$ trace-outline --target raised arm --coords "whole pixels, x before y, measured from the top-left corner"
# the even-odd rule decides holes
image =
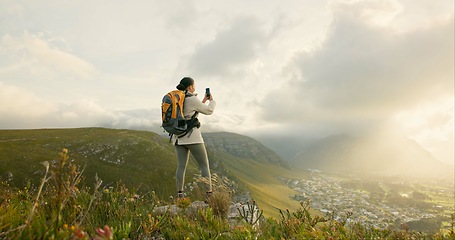
[[[208,105],[202,102],[196,97],[192,97],[188,98],[184,101],[191,101],[191,105],[194,106],[194,110],[202,114],[209,115],[211,115],[213,112],[215,108],[216,104],[216,102],[212,99],[209,100],[209,104]],[[203,99],[206,100],[208,99]]]

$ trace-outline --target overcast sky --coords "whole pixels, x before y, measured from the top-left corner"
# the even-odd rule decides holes
[[[353,134],[377,130],[398,132],[416,140],[440,160],[453,163],[454,129],[454,0],[331,0],[280,0],[221,1],[217,0],[154,0],[132,1],[110,0],[87,1],[51,0],[0,0],[0,129],[7,129],[103,126],[117,128],[146,129],[160,133],[160,106],[163,95],[174,88],[182,77],[189,76],[195,78],[197,91],[201,93],[209,86],[218,105],[213,116],[201,118],[205,130],[234,132],[246,134],[261,132],[295,134],[319,137],[341,133]]]

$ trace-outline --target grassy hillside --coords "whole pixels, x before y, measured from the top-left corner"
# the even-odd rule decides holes
[[[294,176],[298,178],[295,173],[288,170],[269,163],[259,163],[254,161],[236,158],[226,154],[222,154],[224,164],[241,182],[245,184],[250,191],[253,199],[257,202],[259,207],[264,211],[264,215],[279,218],[279,213],[278,209],[290,209],[295,210],[300,206],[298,202],[291,199],[291,196],[294,196],[296,192],[284,184],[278,177],[285,176]]]
[[[19,186],[23,186],[29,181],[36,183],[43,175],[44,169],[40,162],[58,159],[57,153],[63,148],[68,148],[70,157],[78,166],[85,167],[84,175],[86,179],[86,183],[91,185],[94,181],[96,173],[103,180],[104,184],[113,184],[117,181],[121,181],[130,187],[139,188],[143,191],[155,190],[157,194],[167,196],[174,194],[175,190],[175,184],[174,175],[177,164],[173,147],[165,140],[155,133],[140,131],[93,128],[83,128],[79,129],[54,129],[32,130],[0,130],[0,176],[4,179],[9,179],[13,183]],[[192,163],[188,170],[188,176],[192,176],[198,171]]]

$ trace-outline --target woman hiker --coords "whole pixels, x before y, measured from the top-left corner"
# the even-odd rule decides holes
[[[209,162],[208,157],[200,127],[194,127],[189,133],[181,137],[173,136],[173,139],[176,151],[178,162],[176,173],[177,197],[182,199],[184,196],[183,191],[185,174],[190,152],[196,160],[202,176],[207,179],[206,190],[206,198],[210,197],[212,193],[211,175],[209,167]],[[176,87],[179,90],[185,91],[186,96],[183,109],[184,117],[188,120],[199,113],[207,115],[211,115],[215,108],[216,104],[211,93],[209,96],[205,95],[202,101],[197,98],[195,83],[193,79],[189,77],[184,77]],[[209,104],[206,103],[208,99]]]

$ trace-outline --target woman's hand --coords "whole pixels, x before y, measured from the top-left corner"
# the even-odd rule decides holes
[[[203,98],[202,103],[204,103],[208,100],[211,100],[209,101],[213,100],[213,96],[211,93],[210,96],[205,95],[204,100]]]

